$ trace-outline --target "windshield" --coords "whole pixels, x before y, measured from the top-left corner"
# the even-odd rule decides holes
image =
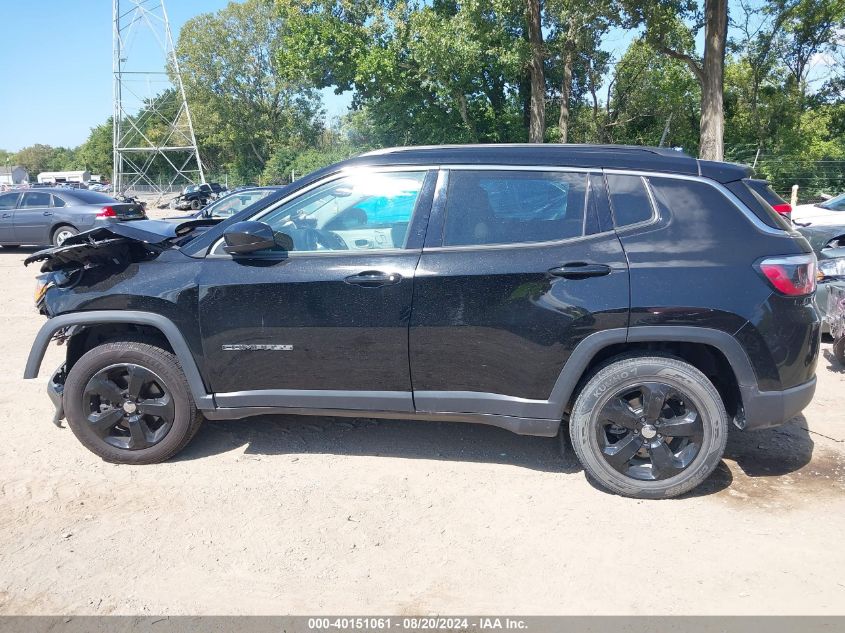
[[[844,193],[831,199],[817,205],[820,207],[827,209],[839,211],[845,211],[845,193]]]
[[[218,218],[227,218],[239,212],[248,206],[264,198],[274,191],[271,189],[258,189],[254,190],[243,190],[229,195],[215,202],[206,208],[203,214],[205,217]]]

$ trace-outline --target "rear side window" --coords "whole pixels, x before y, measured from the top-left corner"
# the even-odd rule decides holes
[[[0,195],[0,210],[7,210],[14,209],[16,204],[17,199],[19,195],[16,191],[15,193],[11,193]]]
[[[86,204],[101,204],[116,203],[117,201],[112,197],[98,192],[87,190],[74,190],[70,197]]]
[[[584,223],[587,174],[563,172],[452,170],[449,176],[443,246],[483,245],[553,241],[584,236]]]
[[[63,207],[65,206],[65,202],[59,197],[53,194],[52,199],[52,206],[55,207]]]
[[[22,200],[20,205],[22,208],[51,207],[51,194],[40,192],[28,192],[23,194]]]
[[[608,174],[607,179],[609,195],[616,227],[618,228],[648,221],[654,217],[654,211],[644,178],[639,176]]]

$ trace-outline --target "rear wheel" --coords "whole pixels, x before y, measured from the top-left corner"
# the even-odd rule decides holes
[[[190,208],[193,210],[198,210],[200,209],[202,205],[200,200],[198,199],[193,199],[190,204]]]
[[[727,439],[728,419],[721,397],[707,377],[689,363],[666,357],[634,357],[613,362],[594,375],[580,392],[570,417],[570,434],[574,450],[588,474],[604,487],[621,495],[640,498],[662,498],[675,496],[694,489],[713,472],[722,456]]]
[[[65,225],[56,228],[53,233],[52,238],[52,242],[54,246],[60,246],[69,238],[73,236],[78,235],[79,231],[71,226]]]
[[[83,355],[70,370],[64,388],[64,405],[69,426],[84,446],[107,461],[115,463],[147,464],[165,461],[184,448],[199,428],[202,418],[195,406],[183,373],[175,356],[166,350],[142,342],[113,342],[98,346]]]

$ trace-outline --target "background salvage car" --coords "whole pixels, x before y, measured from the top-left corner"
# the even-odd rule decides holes
[[[142,205],[136,202],[124,203],[104,194],[83,189],[57,188],[40,188],[34,191],[21,190],[0,194],[0,245],[8,247],[51,244],[59,246],[68,238],[90,229],[117,222],[144,219],[146,215]]]

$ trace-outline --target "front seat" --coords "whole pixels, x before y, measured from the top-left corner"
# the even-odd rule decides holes
[[[448,190],[448,207],[449,211],[447,215],[444,245],[466,245],[495,243],[493,232],[495,225],[495,217],[489,199],[489,195],[477,181],[461,175]]]

